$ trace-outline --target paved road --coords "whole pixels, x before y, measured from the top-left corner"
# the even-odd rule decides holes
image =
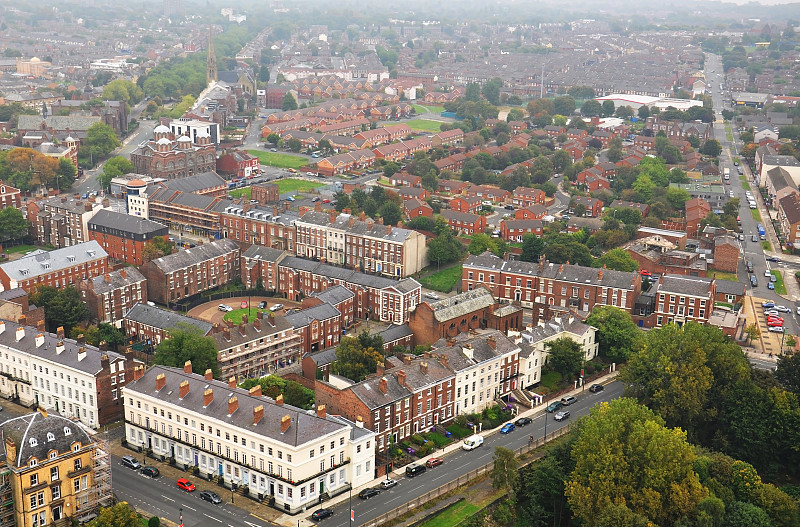
[[[353,495],[352,501],[356,521],[349,526],[348,503],[346,499],[342,504],[332,507],[334,514],[332,518],[324,520],[325,527],[355,527],[428,492],[484,465],[492,462],[495,447],[501,446],[513,449],[521,448],[527,445],[529,435],[539,438],[544,435],[545,415],[536,416],[533,423],[505,435],[497,433],[486,436],[484,445],[475,451],[469,452],[459,450],[444,457],[444,464],[432,469],[412,479],[404,477],[396,478],[400,484],[368,500],[362,500]],[[552,414],[546,414],[548,433],[567,425],[569,421],[574,421],[588,414],[590,409],[599,402],[612,400],[621,396],[623,392],[623,385],[616,381],[607,385],[604,391],[594,394],[587,390],[578,396],[578,401],[567,408],[572,416],[565,422],[555,422]]]
[[[138,509],[179,524],[182,509],[184,526],[231,527],[266,527],[270,524],[227,502],[229,490],[222,489],[215,484],[195,478],[190,480],[198,486],[198,490],[191,493],[178,489],[174,481],[163,476],[153,479],[142,476],[139,472],[122,466],[118,457],[112,456],[112,478],[114,491],[117,498],[128,502]],[[199,499],[200,490],[211,490],[221,495],[223,504],[215,505]],[[249,499],[237,495],[236,499]]]

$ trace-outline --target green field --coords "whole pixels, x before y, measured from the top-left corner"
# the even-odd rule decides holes
[[[411,129],[429,132],[439,132],[441,129],[441,122],[423,119],[415,119],[405,122]]]
[[[282,194],[290,192],[294,193],[299,192],[306,192],[318,187],[325,186],[321,183],[291,178],[287,178],[274,182],[278,185],[279,191]],[[250,186],[238,189],[232,190],[228,193],[230,197],[237,198],[244,196],[250,200],[251,192]]]
[[[252,321],[256,316],[259,309],[252,307],[248,309],[236,309],[233,311],[228,312],[224,315],[223,319],[227,321],[229,320],[237,325],[241,323],[243,315],[247,315],[249,321]],[[235,307],[240,304],[241,300],[237,299],[232,299],[237,301],[234,303],[226,303],[232,307]]]
[[[249,200],[251,196],[251,187],[245,187],[243,188],[237,189],[229,191],[228,195],[232,198],[238,198],[244,196]]]
[[[787,294],[785,284],[781,273],[775,270],[771,270],[770,273],[776,277],[776,281],[774,284],[776,293],[783,295]]]
[[[310,163],[308,159],[303,157],[286,154],[269,152],[260,150],[248,150],[248,153],[258,158],[260,164],[276,167],[285,168],[293,168],[297,169]]]
[[[429,520],[423,523],[420,527],[448,527],[459,524],[462,521],[473,516],[482,509],[481,507],[472,503],[468,500],[462,500],[449,507],[446,508]]]
[[[24,253],[30,252],[36,250],[37,247],[30,245],[17,245],[19,246],[5,247],[3,248],[3,252],[7,254]]]
[[[748,182],[747,181],[745,176],[740,176],[740,178],[741,184],[743,189],[747,190],[751,190],[751,188]]]
[[[447,293],[451,291],[462,277],[462,265],[456,265],[456,266],[448,268],[432,274],[419,278],[418,280],[422,286],[434,290]]]
[[[416,113],[419,114],[428,112],[435,113],[440,113],[446,110],[442,106],[428,105],[422,105],[416,104],[412,106],[414,107]]]

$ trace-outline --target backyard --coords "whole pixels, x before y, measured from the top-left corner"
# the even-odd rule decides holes
[[[411,129],[429,132],[440,132],[442,123],[441,122],[424,119],[414,119],[406,122],[406,123]]]
[[[285,168],[293,168],[297,169],[310,163],[309,159],[302,157],[288,154],[276,153],[259,150],[248,150],[248,153],[258,158],[260,164],[276,167]]]
[[[420,278],[418,280],[423,287],[446,293],[450,292],[456,285],[462,276],[462,265],[459,264]]]
[[[713,278],[732,281],[737,283],[738,279],[736,273],[731,273],[718,271],[714,271],[712,275]]]

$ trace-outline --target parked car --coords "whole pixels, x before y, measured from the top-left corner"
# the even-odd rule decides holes
[[[643,270],[640,271],[640,274],[643,276],[652,276],[652,273],[648,270],[643,269]]]
[[[764,276],[768,278],[771,276],[771,273],[769,269],[768,269],[766,270],[765,271]]]
[[[770,301],[766,301],[762,303],[762,307],[765,308],[775,307],[776,304],[774,302]],[[798,307],[798,311],[800,312],[800,307]]]
[[[567,411],[559,411],[554,415],[554,419],[557,421],[561,421],[567,419],[570,415],[571,414]]]
[[[247,309],[248,307],[248,302],[246,301],[241,301],[240,306],[241,309]]]
[[[159,470],[155,467],[151,466],[145,466],[140,469],[140,473],[145,476],[152,478],[157,478],[160,474]]]
[[[769,290],[773,290],[775,289],[775,285],[774,285],[773,281],[767,283],[767,286]]]
[[[222,503],[222,500],[218,494],[212,491],[206,490],[199,493],[200,499],[216,505]]]
[[[531,423],[533,419],[526,417],[522,417],[515,421],[515,426],[520,427],[524,426]]]
[[[769,333],[770,332],[783,333],[785,332],[785,328],[781,326],[772,326],[768,328]]]
[[[604,386],[601,384],[594,384],[589,387],[589,391],[593,393],[596,393],[604,390]]]
[[[792,312],[791,311],[788,307],[781,305],[777,305],[776,304],[775,309],[781,312],[788,313]]]
[[[322,203],[327,204],[331,202],[331,200],[327,198],[326,198],[322,200]]]
[[[800,314],[800,307],[799,305],[796,309],[796,312],[799,316]]]
[[[141,465],[137,459],[130,455],[126,455],[121,458],[120,463],[123,466],[130,468],[134,470],[140,470]]]
[[[565,406],[571,405],[572,404],[577,401],[577,398],[573,396],[566,396],[561,399],[561,403]]]
[[[437,300],[440,298],[437,293],[431,292],[429,292],[424,295],[425,297],[430,299]]]
[[[267,301],[262,301],[257,305],[258,309],[266,309],[268,304]]]
[[[516,426],[512,423],[506,423],[501,427],[500,432],[502,434],[507,434],[514,430]]]
[[[506,210],[514,210],[514,209],[513,205],[505,205],[504,208]]]
[[[381,487],[384,489],[388,489],[393,487],[397,485],[398,483],[396,480],[392,479],[381,480]]]
[[[332,516],[333,512],[331,509],[323,508],[322,509],[318,509],[313,512],[311,516],[312,520],[318,521]]]
[[[426,461],[426,467],[428,468],[432,468],[440,465],[444,462],[441,458],[432,458]]]
[[[226,312],[230,312],[234,310],[232,307],[226,304],[221,304],[218,306],[218,310],[221,311]]]
[[[750,278],[751,286],[753,287],[757,287],[758,283],[756,277],[751,275]]]
[[[554,412],[561,408],[562,404],[560,401],[555,401],[551,403],[546,407],[546,411],[550,413]]]
[[[751,235],[751,240],[752,242],[756,242],[758,241],[758,237],[755,235]]]
[[[766,257],[766,261],[771,262],[779,263],[781,261],[780,258],[775,257],[771,256],[767,256],[769,257]]]
[[[771,283],[777,282],[777,276],[773,274],[771,274],[770,278],[770,282],[773,282]]]
[[[279,303],[278,304],[274,304],[273,306],[268,309],[273,312],[278,311],[284,308],[284,305]]]
[[[192,492],[196,490],[195,485],[185,478],[179,478],[176,483],[177,487],[188,492]]]

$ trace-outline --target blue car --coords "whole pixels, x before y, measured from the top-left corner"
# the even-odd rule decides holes
[[[507,434],[514,430],[516,426],[512,423],[507,423],[500,429],[500,433],[503,434]]]
[[[774,302],[770,301],[767,301],[762,303],[762,307],[765,308],[771,308],[775,307],[776,304]]]
[[[768,289],[773,290],[775,289],[774,283],[770,282],[767,285]]]

